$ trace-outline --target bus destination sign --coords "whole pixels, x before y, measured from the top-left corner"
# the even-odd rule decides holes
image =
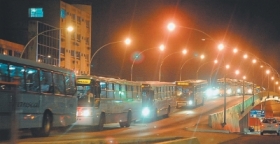
[[[90,84],[91,80],[89,79],[77,79],[77,82],[75,83],[80,84]]]
[[[187,82],[176,82],[177,84],[175,85],[182,86],[189,86],[191,84]]]

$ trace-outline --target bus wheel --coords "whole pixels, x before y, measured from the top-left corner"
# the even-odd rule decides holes
[[[40,128],[33,128],[32,127],[31,132],[34,137],[45,137],[49,136],[51,130],[52,124],[52,118],[50,112],[45,112],[44,116],[43,117],[42,127]]]
[[[166,118],[168,118],[171,111],[171,108],[169,104],[166,115]]]
[[[125,127],[126,125],[126,127],[130,127],[132,119],[132,114],[131,110],[129,110],[127,115],[127,119]]]
[[[106,113],[102,112],[100,118],[98,126],[98,130],[101,131],[103,130],[105,121],[105,114]]]

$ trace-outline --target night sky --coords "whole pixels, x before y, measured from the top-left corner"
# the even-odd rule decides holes
[[[123,78],[130,80],[131,67],[133,59],[133,55],[147,49],[152,49],[143,52],[140,59],[135,62],[133,69],[133,80],[158,80],[159,68],[163,58],[172,53],[175,53],[165,59],[162,66],[162,81],[172,81],[179,80],[180,69],[183,63],[190,58],[195,57],[203,53],[206,57],[203,62],[196,57],[185,64],[182,70],[182,79],[195,79],[198,68],[203,64],[198,73],[200,79],[208,79],[213,69],[217,78],[222,77],[221,72],[217,71],[211,62],[217,58],[231,64],[231,71],[238,69],[245,75],[252,75],[253,71],[257,76],[262,74],[260,69],[253,66],[249,60],[244,61],[240,55],[238,56],[232,54],[232,48],[237,47],[244,52],[246,51],[256,56],[272,66],[275,69],[280,70],[279,58],[280,54],[279,42],[280,38],[280,0],[172,0],[103,0],[83,1],[87,3],[92,2],[93,13],[92,14],[92,44],[93,52],[103,45],[113,42],[124,40],[127,36],[133,40],[130,46],[126,46],[122,43],[110,44],[97,53],[93,60],[92,67],[92,73],[98,75]],[[173,32],[169,32],[166,27],[172,20],[178,27]],[[217,49],[217,43],[224,42],[226,52],[219,53]],[[165,44],[166,50],[162,53],[156,49],[161,44]],[[186,56],[183,56],[178,52],[187,47],[188,52]],[[215,41],[210,40],[206,35],[192,29],[197,29],[211,36]],[[83,2],[78,0],[74,2]]]

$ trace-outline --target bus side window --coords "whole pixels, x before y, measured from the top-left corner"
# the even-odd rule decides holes
[[[75,80],[75,75],[76,74],[73,73],[65,75],[65,83],[66,95],[73,95],[76,91],[75,82],[74,84]]]
[[[0,81],[6,81],[7,83],[8,79],[8,65],[0,62]]]
[[[65,89],[64,80],[64,76],[61,74],[57,73],[53,73],[54,81],[54,93],[57,94],[65,94]]]
[[[40,84],[40,92],[47,93],[53,93],[53,84],[52,73],[49,71],[40,71],[40,81],[41,79]]]
[[[38,70],[37,70],[33,68],[26,68],[26,85],[27,91],[38,92],[39,92],[39,81]]]
[[[18,90],[21,91],[26,91],[25,87],[24,72],[24,67],[22,66],[9,65],[10,75],[10,80],[13,81],[16,79],[19,79],[20,85],[19,83]]]

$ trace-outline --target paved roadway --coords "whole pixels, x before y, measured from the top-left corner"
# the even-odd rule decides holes
[[[132,124],[130,128],[119,128],[119,124],[115,124],[105,125],[104,131],[100,132],[91,128],[73,127],[71,130],[64,132],[55,131],[51,133],[50,137],[38,138],[32,138],[29,132],[20,132],[20,138],[17,143],[28,143],[32,142],[37,143],[43,142],[45,143],[50,142],[48,143],[60,142],[65,141],[75,143],[81,143],[81,141],[87,141],[100,139],[105,140],[109,143],[121,143],[125,140],[133,139],[135,143],[136,142],[142,142],[146,139],[157,138],[159,139],[173,137],[197,137],[201,144],[208,143],[242,143],[242,141],[246,141],[247,144],[251,140],[256,138],[261,139],[266,136],[269,140],[280,137],[268,135],[263,136],[257,135],[246,135],[234,133],[223,133],[203,132],[191,131],[186,129],[194,126],[196,124],[207,124],[208,119],[208,115],[215,112],[223,110],[223,98],[218,98],[209,100],[201,107],[194,109],[188,109],[182,108],[173,113],[169,118],[161,119],[157,121],[146,123],[137,122]],[[242,102],[242,96],[235,96],[233,97],[227,97],[227,106],[229,107],[241,102]]]

